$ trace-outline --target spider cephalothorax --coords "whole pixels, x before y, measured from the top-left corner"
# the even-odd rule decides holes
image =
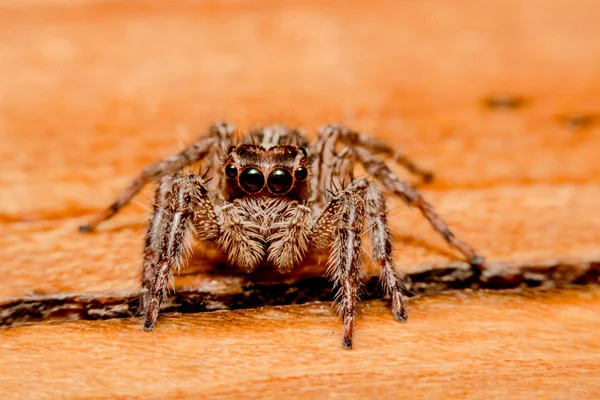
[[[231,264],[250,272],[261,264],[271,264],[281,272],[287,272],[302,262],[309,250],[322,252],[329,250],[328,270],[338,291],[339,307],[343,320],[343,346],[351,349],[360,286],[362,235],[368,226],[373,262],[381,268],[381,280],[385,294],[391,298],[393,315],[400,321],[406,320],[406,278],[394,267],[386,207],[386,201],[379,183],[389,191],[401,197],[406,203],[419,209],[446,241],[458,250],[473,264],[480,264],[484,261],[465,243],[455,237],[444,222],[418,192],[389,169],[383,158],[389,158],[428,181],[432,176],[381,141],[339,125],[326,125],[319,130],[316,142],[312,147],[300,132],[277,125],[251,131],[236,144],[233,126],[220,122],[211,126],[207,133],[179,153],[147,167],[107,210],[99,214],[79,230],[87,232],[119,211],[146,183],[160,181],[156,192],[153,213],[146,233],[142,269],[142,308],[145,316],[144,329],[151,330],[155,326],[161,301],[173,270],[177,270],[185,260],[187,244],[193,238],[210,243],[226,254]],[[204,170],[215,171],[210,179],[195,173],[182,174],[181,170],[192,163],[201,163]],[[373,179],[354,179],[353,169],[358,162]]]
[[[294,145],[279,145],[266,148],[260,145],[246,144],[241,144],[231,148],[224,163],[223,172],[225,178],[223,182],[226,199],[230,201],[245,196],[286,196],[291,199],[301,201],[307,201],[309,194],[307,150]]]

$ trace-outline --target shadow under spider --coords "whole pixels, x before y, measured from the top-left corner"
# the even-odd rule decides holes
[[[300,265],[288,272],[281,273],[268,264],[262,265],[252,272],[247,272],[230,264],[224,255],[211,246],[197,243],[193,246],[194,251],[187,264],[176,276],[182,277],[209,276],[221,278],[230,278],[235,277],[240,278],[247,282],[264,283],[275,283],[294,282],[313,277],[327,277],[327,253],[313,254],[308,254]],[[459,256],[448,250],[420,238],[408,235],[394,235],[395,249],[400,252],[395,262],[402,271],[402,249],[409,247],[421,248],[432,254],[445,257],[449,261],[462,261]],[[364,253],[364,263],[369,269],[369,275],[379,274],[379,270],[373,269],[369,253]]]

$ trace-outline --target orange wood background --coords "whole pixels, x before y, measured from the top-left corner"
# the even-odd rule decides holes
[[[227,119],[244,129],[265,123],[281,122],[312,131],[323,122],[342,122],[401,146],[415,161],[437,172],[437,180],[422,190],[456,232],[494,262],[568,259],[596,265],[600,262],[600,91],[600,3],[555,0],[427,1],[320,2],[316,1],[161,1],[26,0],[0,4],[0,300],[37,293],[130,291],[137,288],[142,241],[151,193],[147,190],[131,206],[93,235],[80,235],[75,228],[91,214],[105,207],[143,166],[180,149],[215,119]],[[340,323],[326,304],[164,317],[153,334],[141,332],[138,320],[41,324],[0,330],[0,390],[4,398],[195,397],[219,395],[263,398],[294,397],[401,397],[592,398],[599,390],[596,370],[600,365],[600,304],[598,288],[574,290],[452,294],[414,299],[408,324],[396,324],[381,300],[364,302],[354,351],[340,349]],[[418,214],[392,199],[390,209],[398,265],[409,273],[433,262],[440,265],[458,260]],[[201,258],[194,259],[193,272],[175,281],[179,288],[214,282]],[[489,98],[519,98],[517,108],[489,107]]]

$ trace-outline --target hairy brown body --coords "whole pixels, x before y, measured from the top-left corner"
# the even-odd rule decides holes
[[[174,270],[178,270],[188,255],[192,238],[211,243],[226,254],[231,264],[250,272],[261,264],[270,264],[284,274],[302,262],[307,252],[330,250],[328,265],[330,274],[338,291],[338,302],[344,325],[343,347],[351,348],[361,283],[362,251],[362,237],[367,231],[370,235],[373,260],[381,269],[381,281],[385,292],[391,299],[393,312],[397,320],[406,321],[406,279],[394,266],[385,199],[382,190],[375,182],[365,178],[354,179],[354,167],[357,162],[387,189],[419,209],[437,231],[473,264],[480,264],[484,261],[465,243],[455,237],[444,222],[414,188],[402,180],[387,167],[383,157],[391,158],[427,181],[432,174],[422,170],[405,157],[374,138],[339,125],[328,125],[321,128],[316,143],[312,147],[299,131],[276,125],[252,131],[236,143],[232,125],[221,123],[212,126],[205,135],[176,155],[147,167],[108,209],[80,228],[89,231],[119,211],[147,182],[160,180],[145,241],[142,275],[142,307],[145,317],[144,328],[154,330],[161,300],[164,296]],[[213,171],[212,176],[180,173],[184,166],[199,162],[206,171]]]

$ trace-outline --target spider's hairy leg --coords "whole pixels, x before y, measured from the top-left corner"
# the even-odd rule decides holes
[[[389,148],[392,153],[383,153],[386,154],[390,154],[390,157],[393,161],[402,166],[412,174],[420,176],[424,184],[425,183],[430,183],[435,178],[435,174],[431,171],[423,169],[416,164],[411,160],[404,154],[397,150]]]
[[[172,175],[189,165],[201,160],[215,148],[226,149],[233,136],[234,127],[226,123],[218,123],[211,126],[208,131],[194,142],[177,154],[168,157],[143,169],[141,173],[121,192],[117,198],[108,208],[92,217],[87,224],[81,225],[79,228],[80,232],[91,232],[101,223],[109,219],[117,213],[147,184],[168,175]]]
[[[321,128],[318,133],[316,144],[310,148],[309,157],[313,161],[311,178],[312,196],[311,201],[316,201],[324,205],[327,189],[331,186],[333,179],[334,159],[337,155],[336,151],[336,147],[340,133],[338,130],[328,130]]]
[[[356,158],[353,149],[349,146],[345,146],[332,157],[331,163],[330,178],[327,184],[324,188],[325,193],[333,191],[334,193],[339,191],[338,186],[343,189],[346,185],[346,183],[352,181],[354,178],[354,167],[356,162]]]
[[[185,176],[176,175],[172,178],[164,178],[156,198],[163,204],[158,204],[150,224],[144,254],[142,281],[143,288],[142,295],[142,302],[145,318],[144,329],[149,330],[153,329],[157,319],[161,301],[166,291],[170,276],[173,270],[178,270],[184,261],[191,234],[195,234],[200,240],[215,241],[220,233],[220,226],[209,194],[201,178],[193,173]]]
[[[302,148],[309,147],[309,142],[298,129],[292,129],[282,125],[274,124],[251,130],[245,137],[241,139],[241,143],[261,145],[265,147],[271,147],[277,145],[295,145]]]
[[[420,177],[425,182],[429,182],[433,179],[434,175],[431,171],[426,170],[420,167],[407,156],[397,149],[394,149],[386,143],[367,134],[355,131],[345,126],[338,124],[323,125],[319,130],[319,140],[324,142],[328,141],[330,137],[337,138],[334,140],[339,140],[345,144],[354,148],[363,148],[375,154],[379,154],[390,158],[403,167],[411,173]]]
[[[384,295],[391,298],[392,311],[395,317],[399,321],[406,321],[407,317],[407,303],[406,298],[408,278],[396,269],[393,260],[391,238],[387,218],[386,199],[381,189],[375,183],[362,178],[356,184],[358,189],[364,191],[366,216],[370,234],[373,261],[381,267],[380,281],[383,287]]]
[[[418,208],[436,231],[453,247],[463,254],[470,264],[477,266],[483,265],[484,259],[475,252],[472,247],[455,236],[443,219],[438,215],[434,209],[422,196],[416,189],[396,175],[393,171],[391,171],[384,161],[371,152],[363,148],[357,148],[356,150],[359,160],[367,172],[378,180],[389,190],[400,197],[409,205]]]
[[[144,241],[143,259],[142,268],[142,296],[140,300],[140,309],[144,310],[149,300],[150,292],[155,276],[155,269],[159,254],[160,248],[160,232],[164,230],[165,220],[168,216],[169,200],[167,196],[171,191],[173,183],[173,176],[167,176],[162,179],[160,184],[155,193],[154,205],[154,209],[150,219]]]
[[[319,218],[315,223],[312,230],[313,236],[313,245],[318,249],[322,250],[327,247],[326,243],[331,242],[332,251],[328,263],[328,270],[339,290],[338,295],[340,309],[343,320],[343,346],[347,349],[351,349],[352,347],[357,308],[361,284],[360,276],[362,263],[361,232],[363,228],[365,219],[364,201],[357,192],[355,186],[342,191],[332,199]]]

